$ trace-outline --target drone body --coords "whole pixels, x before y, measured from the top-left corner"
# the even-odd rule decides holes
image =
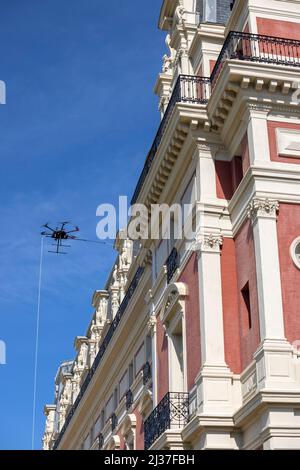
[[[67,230],[66,226],[71,224],[69,223],[71,222],[60,222],[61,227],[56,227],[56,229],[51,228],[47,222],[43,227],[47,228],[50,232],[42,232],[41,235],[46,237],[48,238],[52,238],[55,242],[53,246],[56,246],[56,251],[50,251],[48,252],[59,254],[68,254],[59,250],[63,247],[66,248],[66,247],[70,247],[70,245],[63,245],[62,242],[64,240],[72,240],[79,239],[74,235],[69,235],[72,233],[77,232],[80,230],[77,226],[71,229],[72,230]]]
[[[78,226],[74,226],[69,222],[58,222],[59,227],[53,228],[49,226],[49,223],[44,224],[43,227],[49,230],[41,232],[41,235],[47,238],[51,238],[55,243],[52,245],[56,247],[56,251],[49,250],[50,253],[61,254],[68,254],[65,252],[61,251],[61,248],[70,248],[70,245],[63,245],[62,242],[66,240],[78,241],[92,243],[108,245],[113,246],[113,244],[107,241],[102,241],[92,240],[80,238],[75,235],[70,235],[73,233],[79,232]],[[66,227],[69,226],[69,229]]]

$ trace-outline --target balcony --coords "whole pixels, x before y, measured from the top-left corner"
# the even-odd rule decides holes
[[[186,75],[180,75],[174,87],[173,92],[163,117],[151,148],[148,154],[146,161],[139,179],[133,196],[131,202],[133,205],[137,200],[137,199],[151,166],[171,116],[177,102],[178,103],[201,104],[205,104],[208,102],[210,90],[210,80],[209,78]]]
[[[146,362],[143,367],[142,371],[143,377],[143,384],[145,387],[152,378],[151,367],[151,366],[149,362]]]
[[[98,449],[101,450],[103,446],[104,442],[104,437],[102,433],[100,433],[98,439]]]
[[[189,422],[189,394],[182,392],[168,392],[165,396],[149,416],[144,423],[145,449],[148,450],[153,444],[165,431],[173,429],[182,429]]]
[[[126,404],[126,410],[128,411],[131,407],[133,403],[133,394],[131,390],[129,389],[126,393],[126,398],[125,396]]]
[[[114,431],[118,425],[118,418],[116,414],[114,412],[111,417],[111,429],[113,433]]]
[[[120,322],[122,318],[127,306],[135,291],[142,276],[144,270],[141,266],[137,271],[127,291],[115,317],[101,345],[97,355],[90,370],[89,370],[80,390],[75,402],[71,408],[66,418],[64,425],[61,430],[58,437],[53,446],[53,450],[57,449],[58,446],[75,412],[99,365],[114,334],[117,329]]]
[[[300,41],[276,37],[231,31],[227,37],[211,75],[211,84],[213,88],[226,60],[234,59],[238,60],[286,66],[300,67]]]
[[[167,280],[168,284],[170,283],[177,269],[179,268],[180,264],[180,259],[179,254],[176,248],[174,247],[171,252],[166,262],[167,276]]]

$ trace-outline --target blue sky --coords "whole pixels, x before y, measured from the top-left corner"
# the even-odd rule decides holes
[[[161,0],[142,1],[136,0],[1,0],[0,37],[1,56],[0,77],[7,84],[7,104],[0,107],[0,157],[1,161],[0,208],[1,237],[0,250],[0,338],[7,344],[7,364],[0,367],[0,449],[29,449],[31,445],[32,404],[37,287],[41,224],[47,221],[71,220],[80,226],[82,237],[95,238],[97,206],[103,202],[116,203],[119,195],[132,195],[137,178],[156,131],[159,119],[153,88],[164,51],[164,34],[158,31],[157,22]],[[53,402],[54,385],[53,381],[59,362],[74,357],[73,342],[75,335],[84,335],[92,312],[91,299],[93,291],[103,287],[115,255],[114,250],[108,246],[74,243],[68,256],[56,256],[45,252],[42,287],[40,340],[37,397],[37,421],[35,447],[40,449],[44,423],[43,404]]]

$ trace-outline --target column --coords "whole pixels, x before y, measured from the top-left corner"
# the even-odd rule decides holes
[[[240,406],[240,397],[237,382],[233,379],[233,375],[225,361],[224,334],[222,300],[221,268],[220,257],[222,242],[222,236],[215,233],[208,234],[201,235],[196,245],[198,260],[199,294],[201,355],[202,365],[201,371],[196,379],[197,389],[197,402],[198,414],[206,416],[208,428],[203,431],[206,435],[206,440],[208,444],[210,434],[209,421],[211,416],[221,415],[231,417],[236,409]],[[232,440],[227,438],[230,433],[230,425],[228,431],[223,430],[222,439],[222,447],[227,448],[233,446]]]
[[[223,325],[222,302],[221,277],[220,254],[220,250],[222,243],[222,237],[219,235],[210,234],[201,236],[197,243],[199,287],[200,295],[200,313],[201,335],[201,354],[203,366],[225,365],[224,348],[224,336]]]
[[[279,205],[278,201],[261,198],[254,198],[251,202],[248,208],[248,215],[252,222],[255,250],[257,281],[259,311],[260,321],[260,330],[261,340],[270,339],[284,339],[284,329],[282,299],[277,234],[276,222]]]
[[[280,270],[276,223],[279,204],[276,200],[254,197],[248,208],[248,216],[252,220],[255,251],[258,299],[261,343],[254,355],[256,362],[257,389],[267,389],[273,392],[284,390],[299,390],[293,359],[293,351],[291,345],[285,340]]]

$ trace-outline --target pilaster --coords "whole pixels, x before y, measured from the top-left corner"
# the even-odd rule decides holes
[[[220,256],[223,239],[221,235],[216,233],[206,233],[201,235],[195,246],[198,256],[199,295],[200,313],[201,349],[202,367],[200,373],[196,379],[198,412],[202,415],[208,415],[218,413],[232,415],[238,395],[238,391],[235,391],[236,384],[233,380],[233,376],[225,361],[224,334],[222,300],[221,269]]]
[[[257,389],[281,390],[284,386],[285,390],[296,389],[296,371],[292,348],[285,338],[280,271],[278,248],[277,230],[276,226],[277,220],[277,214],[280,208],[278,200],[254,197],[248,208],[248,217],[252,220],[256,263],[258,297],[261,343],[254,356],[256,364]]]

